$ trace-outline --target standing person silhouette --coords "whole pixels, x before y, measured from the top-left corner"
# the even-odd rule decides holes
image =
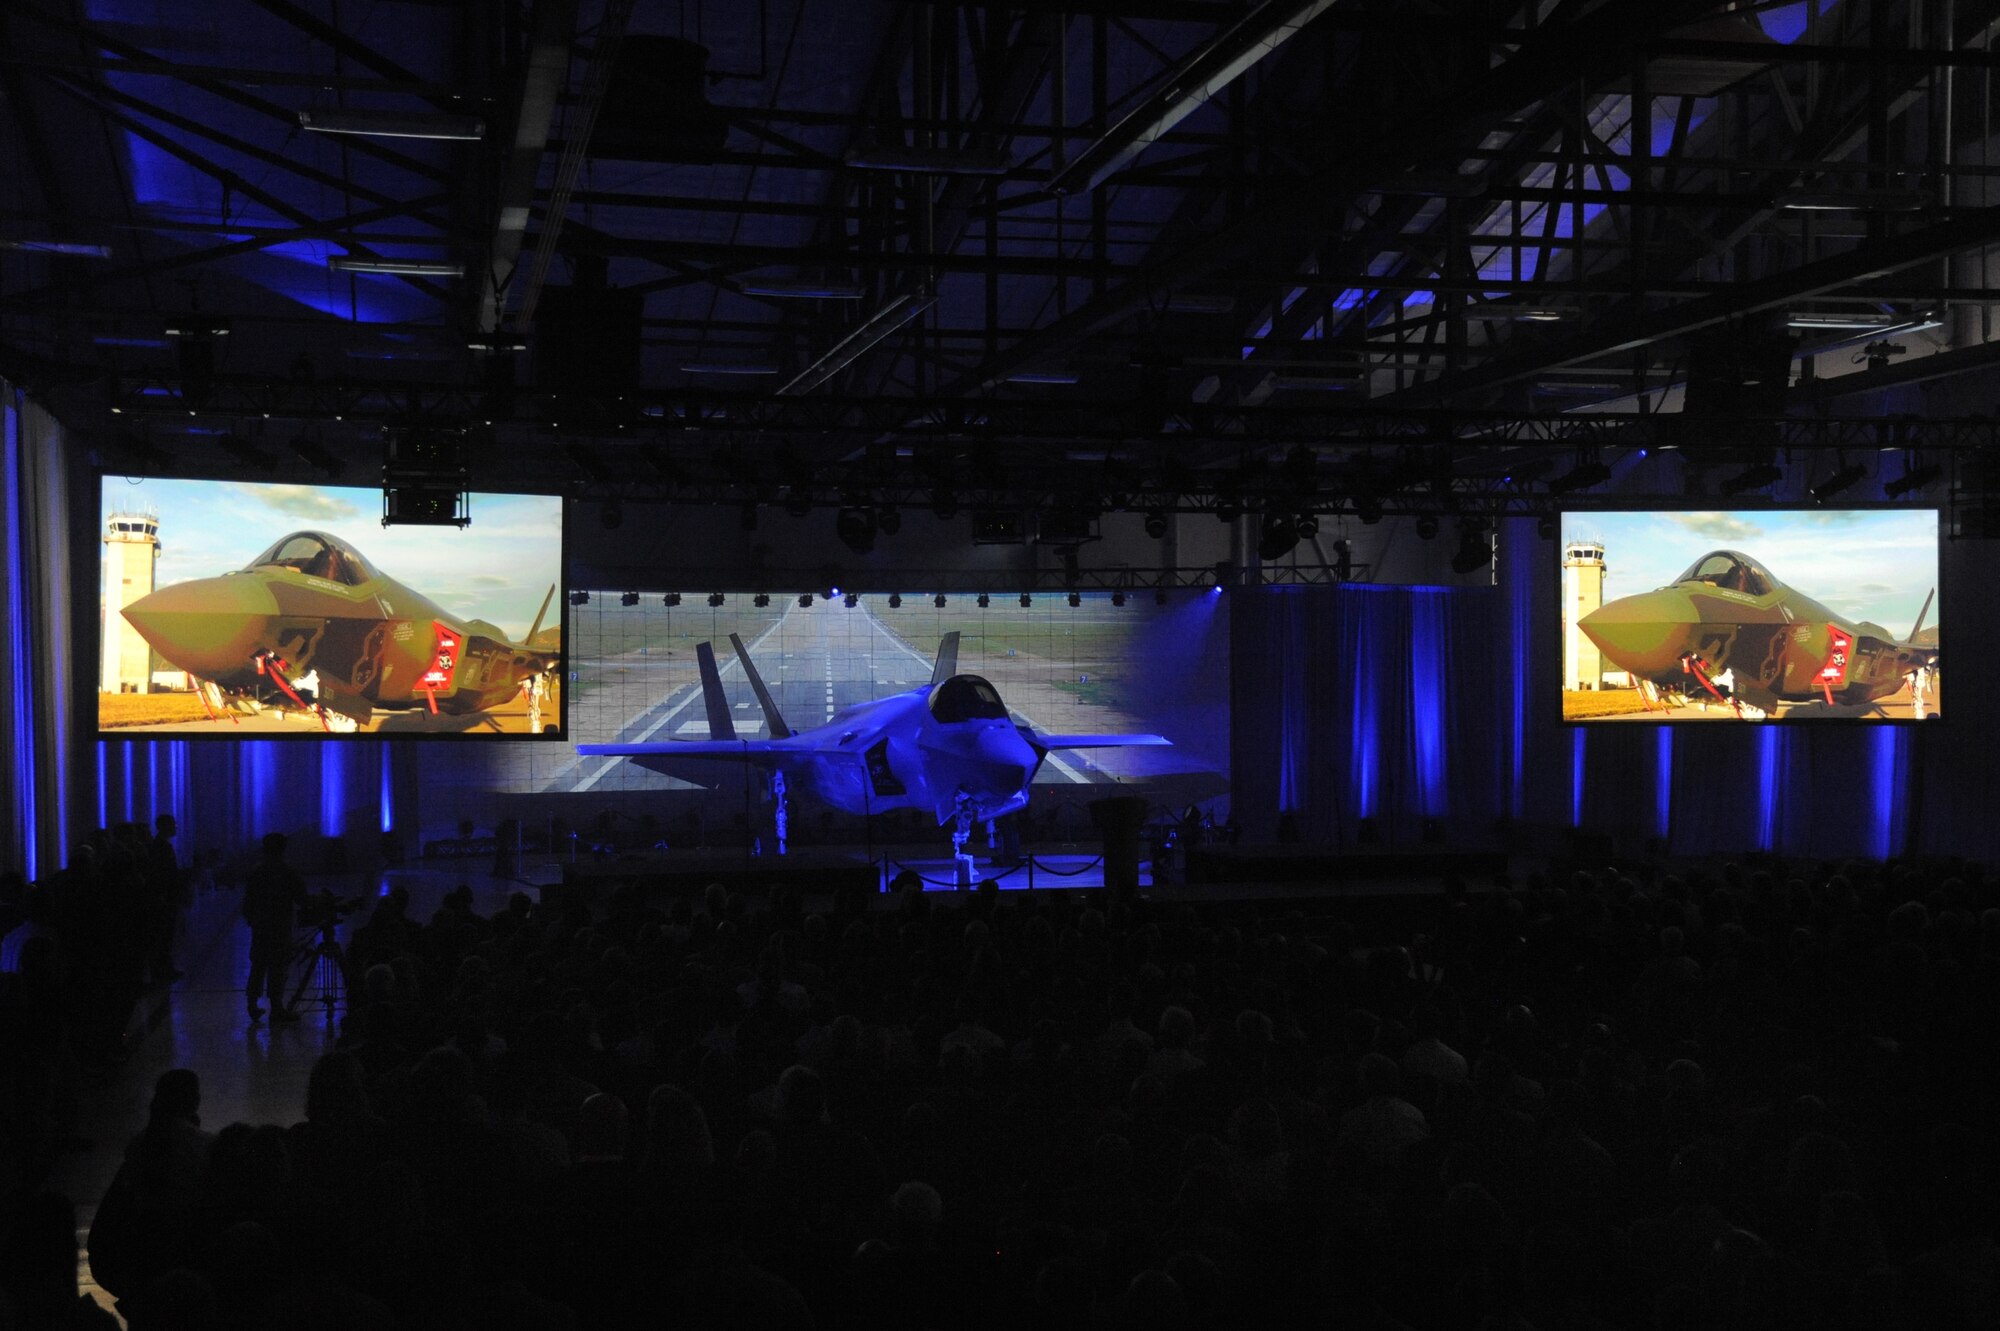
[[[283,1003],[283,992],[296,928],[295,910],[307,894],[302,876],[285,862],[287,837],[273,831],[262,839],[263,859],[246,877],[242,914],[251,929],[250,968],[245,993],[247,1011],[253,1024],[262,1017],[264,1010],[259,1003],[260,989],[268,995],[273,1023],[296,1022],[299,1017]]]

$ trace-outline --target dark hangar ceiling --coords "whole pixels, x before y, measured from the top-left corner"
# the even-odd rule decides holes
[[[115,465],[368,477],[389,431],[462,431],[478,482],[774,503],[782,493],[1089,492],[1100,502],[1213,502],[1219,493],[1399,502],[1450,486],[1532,503],[1573,463],[1650,447],[1714,448],[1723,462],[1808,451],[1985,447],[1994,431],[1965,407],[1992,358],[1992,244],[2000,235],[1991,46],[2000,0],[1821,0],[1784,4],[1272,0],[1022,0],[1009,4],[834,0],[6,0],[0,22],[0,372],[39,391]]]

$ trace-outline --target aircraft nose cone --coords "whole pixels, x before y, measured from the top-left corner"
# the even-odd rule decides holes
[[[176,583],[141,598],[122,609],[123,618],[174,667],[204,678],[217,678],[250,669],[252,655],[263,646],[269,621],[278,610],[269,590],[257,577],[229,576]]]
[[[1654,676],[1675,670],[1693,638],[1693,631],[1699,620],[1685,595],[1663,589],[1611,601],[1578,621],[1578,627],[1616,666],[1639,675]]]

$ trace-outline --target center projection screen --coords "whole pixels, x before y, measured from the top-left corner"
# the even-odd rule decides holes
[[[563,733],[562,499],[554,495],[472,494],[468,526],[383,525],[380,489],[106,476],[100,490],[97,730],[108,738],[293,738],[324,741],[357,735],[562,739]]]
[[[1935,509],[1570,511],[1563,514],[1558,544],[1560,664],[1564,721],[1578,723],[1739,721],[1896,723],[1935,720],[1942,715],[1939,515]]]
[[[1157,802],[1177,808],[1226,793],[1228,757],[1228,617],[1219,595],[1177,591],[1161,606],[1150,593],[1083,592],[1072,607],[1061,593],[1033,595],[1025,608],[1014,594],[992,594],[983,608],[974,594],[897,596],[811,593],[643,594],[591,591],[587,602],[570,606],[569,728],[577,742],[614,744],[707,740],[711,734],[698,669],[698,645],[711,643],[737,735],[750,739],[767,734],[763,711],[729,641],[739,636],[787,725],[796,732],[822,726],[854,705],[929,687],[939,643],[947,633],[959,633],[956,671],[989,681],[1013,722],[1043,733],[1158,734],[1169,746],[1053,751],[1033,775],[1036,799],[1072,794],[1081,802],[1111,793],[1102,787],[1132,783]],[[664,774],[617,756],[579,755],[536,783],[548,794],[683,789],[702,781],[703,768]]]

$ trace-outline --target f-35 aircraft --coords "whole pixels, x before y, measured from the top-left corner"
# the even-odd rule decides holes
[[[238,571],[163,587],[123,608],[124,618],[174,667],[221,688],[227,697],[302,704],[301,692],[311,692],[316,707],[365,726],[377,707],[465,715],[508,701],[524,684],[560,668],[560,650],[534,646],[555,589],[552,585],[525,640],[517,645],[492,623],[460,619],[416,591],[373,568],[352,545],[325,532],[301,531],[284,536]]]
[[[1899,691],[1909,671],[1937,662],[1938,644],[1918,642],[1932,600],[1928,596],[1907,639],[1899,639],[1875,623],[1851,621],[1777,579],[1756,561],[1737,551],[1716,550],[1702,556],[1669,586],[1609,602],[1578,621],[1578,627],[1615,664],[1635,677],[1687,692],[1706,687],[1726,669],[1733,674],[1735,697],[1769,712],[1778,701],[1863,705]]]
[[[997,690],[981,676],[957,673],[958,632],[944,634],[928,685],[843,709],[820,726],[795,733],[785,722],[737,634],[729,638],[767,721],[768,739],[738,739],[711,643],[696,646],[711,739],[706,740],[578,745],[581,755],[626,757],[652,770],[685,774],[688,759],[728,760],[763,766],[792,784],[802,783],[830,806],[853,815],[907,808],[929,811],[940,823],[955,822],[954,842],[960,853],[973,822],[994,819],[1026,807],[1030,781],[1049,751],[1071,749],[1166,745],[1171,742],[1156,734],[1044,734],[1014,723]]]

